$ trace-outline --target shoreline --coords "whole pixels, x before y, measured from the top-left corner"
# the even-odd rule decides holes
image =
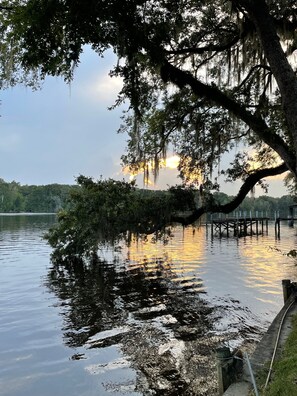
[[[289,281],[283,281],[284,297],[284,305],[274,319],[266,332],[255,348],[255,350],[250,358],[250,363],[253,374],[256,379],[265,366],[269,367],[273,358],[274,362],[279,359],[292,328],[292,319],[297,313],[296,288],[296,284]],[[253,388],[253,380],[246,360],[244,360],[242,373],[238,381],[231,384],[223,394],[225,396],[248,396]],[[267,367],[267,375],[269,370]]]

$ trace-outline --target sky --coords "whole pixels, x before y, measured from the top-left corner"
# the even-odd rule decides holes
[[[125,151],[127,135],[116,133],[121,123],[121,117],[124,107],[109,111],[108,107],[114,104],[121,86],[121,80],[117,78],[109,78],[108,72],[116,60],[113,54],[109,51],[102,59],[88,47],[81,59],[80,66],[76,69],[74,79],[69,87],[61,78],[47,77],[41,89],[36,91],[20,86],[13,87],[1,92],[0,123],[0,178],[10,182],[14,180],[23,185],[41,185],[54,183],[65,184],[75,184],[75,178],[81,174],[96,179],[102,178],[128,179],[128,175],[123,175],[121,163],[121,156]],[[176,169],[171,166],[160,172],[157,184],[148,188],[163,188],[180,183]],[[268,195],[277,196],[288,194],[282,182],[277,179],[273,181],[269,180],[270,187]],[[232,195],[236,194],[240,184],[222,183],[222,191]],[[138,187],[143,187],[143,179],[140,175],[137,180]],[[263,195],[262,190],[257,190],[257,195]]]

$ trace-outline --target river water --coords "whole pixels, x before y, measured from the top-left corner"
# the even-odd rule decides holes
[[[296,260],[284,255],[296,246],[296,230],[282,223],[280,239],[275,238],[273,225],[270,225],[268,235],[239,238],[212,238],[208,227],[182,229],[178,226],[174,231],[174,238],[166,244],[149,241],[102,251],[100,261],[83,265],[65,266],[53,265],[50,260],[51,249],[42,238],[43,233],[56,221],[53,215],[0,215],[0,396],[23,396],[188,395],[216,395],[215,350],[220,345],[243,348],[250,352],[282,305],[281,279],[297,280]]]

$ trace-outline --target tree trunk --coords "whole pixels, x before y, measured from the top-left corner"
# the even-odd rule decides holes
[[[247,11],[257,30],[264,53],[268,61],[280,91],[282,99],[282,104],[288,127],[292,140],[296,159],[297,147],[297,78],[283,50],[272,18],[269,13],[269,10],[264,0],[239,0],[239,2]],[[297,165],[295,159],[295,165],[294,169],[295,177],[297,177]]]

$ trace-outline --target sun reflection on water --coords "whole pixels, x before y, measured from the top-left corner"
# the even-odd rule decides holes
[[[241,248],[242,265],[245,266],[247,273],[245,279],[246,286],[255,290],[257,294],[257,299],[265,303],[276,304],[276,296],[279,296],[281,287],[281,280],[287,278],[292,280],[296,280],[297,274],[295,261],[288,257],[284,252],[289,251],[292,240],[294,241],[294,235],[291,231],[290,242],[287,238],[288,236],[288,231],[284,227],[283,231],[284,235],[282,240],[280,241],[276,239],[259,237],[256,242],[253,242],[252,249],[248,244],[244,244]],[[280,245],[282,248],[283,254],[277,249]]]
[[[192,292],[209,294],[207,298],[213,301],[225,300],[226,296],[232,296],[259,315],[265,315],[266,320],[272,319],[282,303],[281,280],[287,278],[297,280],[296,262],[279,251],[287,252],[293,247],[296,240],[295,231],[283,225],[281,231],[282,235],[281,240],[275,238],[273,226],[270,225],[269,234],[242,238],[211,238],[210,229],[203,226],[199,228],[187,227],[188,228],[177,227],[173,230],[174,238],[165,245],[160,242],[152,243],[150,237],[145,243],[133,244],[125,252],[128,270],[141,270],[152,279],[163,277],[170,280],[173,284]]]
[[[206,240],[202,236],[204,230],[190,227],[184,228],[178,227],[173,230],[174,238],[165,245],[161,242],[152,243],[152,237],[149,237],[148,240],[140,244],[133,244],[127,249],[126,254],[128,263],[127,268],[128,271],[139,270],[144,271],[152,280],[152,276],[168,278],[175,284],[179,283],[184,289],[195,290],[201,292],[205,291],[203,290],[201,277],[203,274],[203,267],[206,261],[206,247],[205,249]]]

